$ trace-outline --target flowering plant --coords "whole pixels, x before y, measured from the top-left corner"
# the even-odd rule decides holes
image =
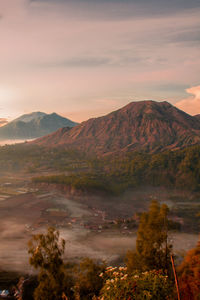
[[[158,271],[151,271],[143,272],[135,271],[129,275],[127,272],[127,267],[107,267],[105,272],[99,275],[105,279],[105,283],[101,291],[99,300],[126,300],[145,300],[143,299],[151,300],[149,299],[157,300],[161,300],[169,299],[168,297],[170,293],[171,287],[170,282],[167,276],[162,274]]]

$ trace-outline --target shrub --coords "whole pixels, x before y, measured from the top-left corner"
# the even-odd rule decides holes
[[[105,272],[100,274],[101,277],[105,278],[105,283],[101,291],[100,300],[126,300],[124,299],[132,300],[149,299],[157,300],[161,300],[170,299],[169,296],[172,291],[172,286],[168,276],[158,271],[149,271],[143,272],[135,271],[130,274],[127,273],[127,267],[108,267]]]

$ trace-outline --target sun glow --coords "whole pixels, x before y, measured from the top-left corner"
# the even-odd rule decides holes
[[[0,86],[0,118],[5,118],[10,120],[18,114],[17,112],[18,110],[16,106],[16,100],[17,102],[19,98],[16,89],[10,88],[6,86]]]
[[[4,87],[1,87],[0,85],[0,103],[3,104],[1,103],[6,103],[6,101],[8,101],[12,100],[15,95],[15,93],[9,89]]]

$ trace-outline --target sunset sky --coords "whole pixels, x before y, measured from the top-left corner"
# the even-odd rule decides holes
[[[77,0],[0,0],[0,118],[3,122],[5,118],[12,119],[22,114],[37,111],[42,111],[47,113],[56,112],[75,121],[81,121],[108,113],[123,106],[132,101],[149,99],[161,101],[166,100],[189,113],[194,114],[200,113],[200,0]]]

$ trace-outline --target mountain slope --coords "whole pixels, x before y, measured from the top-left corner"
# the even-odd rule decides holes
[[[37,138],[46,135],[66,126],[71,127],[75,126],[78,124],[66,118],[62,117],[55,113],[49,114],[44,113],[40,112],[32,112],[34,113],[24,115],[1,127],[0,130],[0,140],[7,139],[24,139]]]
[[[49,146],[54,146],[61,145],[81,150],[87,152],[99,154],[105,154],[122,151],[126,152],[135,150],[140,151],[148,151],[153,152],[168,149],[174,149],[196,144],[200,143],[200,120],[185,113],[167,102],[143,101],[138,102],[133,102],[120,109],[102,117],[90,119],[80,124],[74,128],[63,128],[52,134],[40,139],[36,140],[37,144]]]
[[[7,124],[8,123],[6,119],[4,118],[0,118],[0,127],[1,127]]]
[[[200,121],[200,114],[196,114],[198,115],[194,115],[193,117],[198,120]]]

